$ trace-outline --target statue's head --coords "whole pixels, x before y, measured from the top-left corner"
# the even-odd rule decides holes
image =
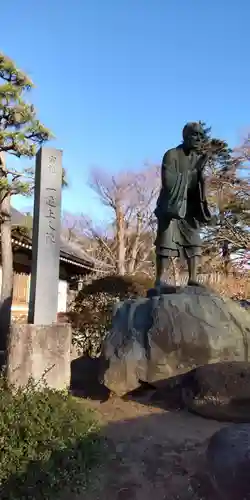
[[[196,149],[204,137],[204,132],[202,127],[200,123],[196,122],[189,122],[184,126],[183,131],[183,144],[185,148],[189,150],[193,150]]]

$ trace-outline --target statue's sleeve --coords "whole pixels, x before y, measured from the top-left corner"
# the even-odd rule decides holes
[[[186,214],[187,193],[188,181],[188,170],[183,172],[179,172],[178,157],[171,150],[164,154],[161,171],[162,187],[164,194],[164,201],[165,213],[169,216],[173,218],[184,218]]]

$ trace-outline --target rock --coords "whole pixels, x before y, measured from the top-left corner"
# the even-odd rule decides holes
[[[196,413],[204,417],[227,422],[250,422],[250,363],[246,362],[239,362],[223,362],[201,366],[191,371],[185,375],[181,381],[183,406]]]
[[[152,383],[189,371],[197,366],[220,361],[248,361],[249,357],[248,348],[248,343],[250,335],[250,313],[231,300],[219,296],[214,292],[204,287],[195,287],[189,286],[175,293],[164,294],[150,298],[126,300],[117,307],[113,319],[111,329],[104,342],[103,349],[103,354],[108,366],[103,376],[104,384],[113,392],[121,396],[139,387],[140,381]]]
[[[222,500],[250,500],[250,478],[249,474],[250,468],[250,425],[245,424],[236,424],[222,429],[214,434],[210,440],[207,450],[207,470],[216,492]]]

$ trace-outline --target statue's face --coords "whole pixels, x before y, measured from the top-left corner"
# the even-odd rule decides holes
[[[189,123],[184,127],[183,132],[183,140],[184,146],[186,149],[193,150],[197,149],[198,146],[204,137],[203,129],[202,128],[199,123]]]

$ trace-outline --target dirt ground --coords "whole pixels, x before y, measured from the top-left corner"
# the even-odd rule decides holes
[[[204,455],[208,438],[217,430],[226,424],[204,419],[181,410],[172,409],[168,410],[164,409],[164,402],[152,400],[152,394],[149,390],[125,401],[118,398],[112,398],[103,402],[87,400],[87,405],[96,410],[103,425],[103,434],[106,440],[107,454],[107,460],[95,471],[90,490],[82,495],[79,499],[94,500],[150,500],[154,499],[159,500],[217,500],[205,473],[206,469]]]

